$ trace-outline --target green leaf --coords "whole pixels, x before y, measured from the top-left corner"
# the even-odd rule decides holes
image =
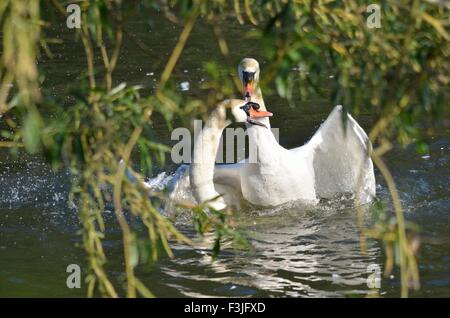
[[[26,116],[23,125],[22,130],[22,134],[25,147],[28,152],[32,153],[36,153],[40,148],[42,121],[41,117],[37,111],[29,111]]]

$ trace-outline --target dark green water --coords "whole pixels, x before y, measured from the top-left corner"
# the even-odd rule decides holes
[[[152,268],[138,268],[139,276],[156,296],[248,296],[365,297],[370,291],[366,283],[368,265],[377,264],[383,269],[383,255],[381,243],[369,242],[367,255],[360,252],[356,211],[338,201],[312,209],[293,204],[240,216],[240,227],[252,234],[253,251],[234,251],[226,247],[217,260],[211,261],[208,238],[198,241],[195,247],[174,245],[174,259],[164,258]],[[71,181],[64,173],[54,174],[40,157],[21,154],[18,158],[1,149],[0,156],[0,296],[56,296],[73,297],[86,295],[85,284],[79,289],[67,289],[66,284],[66,267],[71,264],[85,265],[84,251],[76,245],[81,238],[75,233],[79,228],[76,209],[67,203],[66,197]],[[450,297],[450,129],[441,129],[430,140],[430,153],[426,157],[416,154],[413,147],[405,149],[395,149],[385,157],[396,179],[406,213],[407,219],[421,225],[423,238],[419,258],[422,288],[412,296]],[[127,36],[115,76],[115,81],[144,85],[144,90],[152,91],[180,31],[161,18],[153,17],[152,28],[139,19],[127,26],[128,33],[138,36],[150,48],[151,52],[144,52]],[[333,106],[320,99],[313,99],[300,104],[294,109],[289,108],[286,102],[274,95],[265,94],[266,105],[274,114],[271,126],[280,128],[280,143],[287,147],[299,146],[309,138],[326,117]],[[65,43],[51,47],[55,57],[51,60],[44,58],[41,64],[48,74],[43,85],[55,95],[63,95],[65,86],[76,78],[85,68],[84,54],[80,44],[74,40],[74,34],[62,24],[51,30],[51,35],[60,38]],[[201,96],[200,84],[206,76],[202,70],[202,63],[219,54],[209,27],[198,24],[174,73],[175,83],[190,82],[190,89],[182,94],[188,96]],[[107,268],[118,287],[123,280],[120,233],[111,213],[107,212],[105,216],[108,228],[105,244],[109,262]],[[230,22],[225,28],[235,65],[245,56],[259,57],[259,45],[242,36],[249,30]],[[382,278],[380,294],[387,297],[400,296],[399,274],[395,271],[390,278]],[[386,188],[377,171],[377,195],[384,201],[387,197]],[[162,140],[169,142],[170,136],[162,123],[156,123],[155,128]],[[366,129],[370,124],[371,116],[365,115],[356,118]],[[193,235],[189,225],[185,223],[181,228],[189,235]],[[175,167],[170,165],[160,170],[173,171]],[[263,73],[265,60],[260,59]]]

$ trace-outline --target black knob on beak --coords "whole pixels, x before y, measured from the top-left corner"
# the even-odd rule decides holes
[[[244,71],[242,72],[243,78],[242,77],[244,84],[251,83],[254,79],[255,72],[250,72]]]
[[[251,105],[248,105],[251,103],[246,103],[246,104],[240,107],[246,114],[248,116],[250,116],[250,109]]]
[[[252,108],[257,111],[260,109],[260,105],[258,103],[252,102],[247,102],[245,105],[240,107],[242,109],[246,112],[247,116],[250,116],[250,108]]]
[[[252,106],[254,110],[258,111],[260,109],[260,105],[258,103],[252,102],[251,101],[251,106]]]

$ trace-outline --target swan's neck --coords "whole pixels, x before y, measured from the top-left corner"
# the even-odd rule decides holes
[[[279,153],[279,148],[282,148],[278,143],[273,133],[271,132],[270,127],[268,128],[253,125],[250,127],[248,127],[247,131],[249,139],[249,163],[270,164],[276,164],[276,162],[272,162],[275,155]],[[267,119],[267,123],[269,118],[262,118]]]
[[[220,142],[221,135],[225,127],[231,123],[226,120],[226,111],[222,104],[218,106],[210,115],[203,129],[199,128],[195,133],[193,161],[190,170],[190,181],[194,196],[199,203],[211,200],[219,196],[219,194],[215,189],[213,181],[214,173],[215,160]],[[221,198],[220,198],[209,203],[214,209],[222,209],[226,206]]]
[[[262,94],[262,92],[258,84],[256,85],[251,97],[251,101],[254,102],[258,103],[260,105],[261,109],[267,111]],[[269,129],[271,128],[270,124],[270,120],[267,116],[267,118],[261,118],[256,120],[260,122],[263,124]]]
[[[262,108],[262,109],[266,110],[265,104],[263,98],[261,88],[260,89],[259,85],[256,85],[251,97],[251,101],[258,103]]]

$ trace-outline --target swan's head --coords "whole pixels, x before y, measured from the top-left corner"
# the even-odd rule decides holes
[[[231,107],[232,116],[233,115],[236,122],[245,122],[252,125],[257,125],[262,126],[267,128],[266,125],[258,120],[262,118],[271,117],[273,114],[264,110],[262,110],[258,103],[250,102],[240,101],[242,102],[236,103]]]
[[[252,58],[244,58],[240,63],[238,67],[238,71],[239,75],[243,88],[244,98],[249,99],[251,96],[255,88],[259,82],[259,78],[260,70],[258,61]]]

